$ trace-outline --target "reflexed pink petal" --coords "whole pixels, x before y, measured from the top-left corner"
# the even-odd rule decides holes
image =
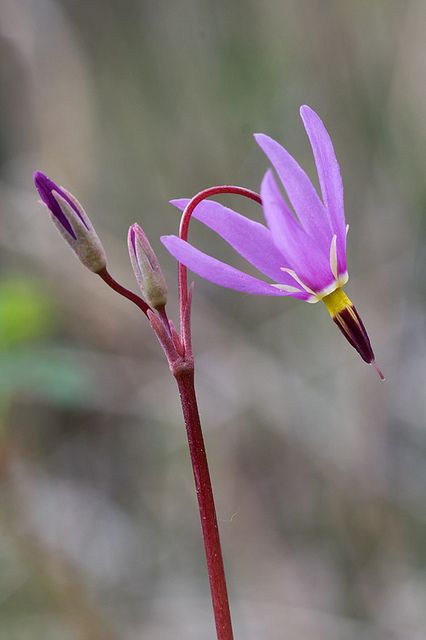
[[[303,105],[300,109],[300,114],[312,147],[321,189],[323,201],[329,212],[332,229],[337,238],[337,252],[338,270],[340,274],[346,271],[346,262],[345,258],[346,248],[346,229],[344,209],[344,197],[343,186],[339,167],[330,137],[323,123],[317,114],[307,105]]]
[[[217,233],[227,242],[244,258],[260,271],[277,282],[283,282],[283,273],[280,267],[285,266],[282,255],[273,240],[270,230],[262,224],[254,221],[212,200],[204,200],[194,210],[193,217],[200,221]],[[188,199],[171,200],[171,203],[182,211],[189,201]]]
[[[220,286],[251,294],[273,296],[286,296],[290,295],[302,299],[307,299],[308,296],[303,292],[290,294],[240,271],[200,251],[185,241],[175,236],[164,236],[160,238],[164,245],[171,254],[180,262],[203,278]]]
[[[311,238],[295,220],[285,203],[271,171],[265,174],[261,187],[261,196],[265,217],[272,232],[273,238],[285,259],[284,267],[294,270],[305,284],[315,291],[321,291],[332,283],[334,278],[330,268],[329,256],[318,249],[315,239]]]
[[[324,252],[329,248],[332,236],[328,212],[320,200],[310,180],[307,175],[295,160],[281,145],[271,138],[263,134],[254,134],[257,142],[267,156],[277,172],[284,186],[290,201],[305,231],[314,239]]]

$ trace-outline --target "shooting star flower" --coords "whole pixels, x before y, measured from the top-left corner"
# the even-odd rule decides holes
[[[49,177],[38,171],[33,174],[34,183],[42,202],[51,213],[52,220],[61,234],[87,268],[96,273],[103,271],[106,266],[106,257],[104,249],[84,209],[75,197],[62,187],[57,186]]]
[[[205,200],[195,208],[193,216],[217,233],[243,257],[272,282],[266,282],[241,271],[206,254],[176,236],[164,236],[161,241],[177,260],[202,277],[220,286],[255,295],[290,296],[312,303],[323,301],[335,323],[364,360],[376,368],[374,356],[367,333],[357,311],[342,289],[348,280],[346,264],[346,239],[348,227],[345,222],[343,188],[339,167],[330,137],[319,116],[309,106],[302,106],[300,112],[313,152],[321,190],[321,199],[305,172],[291,155],[276,141],[264,134],[255,134],[255,139],[273,166],[285,190],[296,215],[292,211],[284,198],[271,170],[267,171],[261,185],[261,198],[266,225],[255,222],[216,202]],[[190,200],[180,199],[171,202],[183,211]]]

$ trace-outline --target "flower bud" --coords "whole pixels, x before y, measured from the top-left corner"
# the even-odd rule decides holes
[[[72,194],[56,184],[41,172],[37,171],[34,175],[34,183],[44,205],[49,209],[54,223],[61,234],[71,247],[85,266],[93,272],[98,273],[106,267],[106,257],[104,249],[85,211]]]
[[[144,299],[150,306],[158,310],[164,308],[167,302],[167,286],[158,259],[151,246],[142,228],[138,224],[134,224],[129,228],[128,241],[128,245],[130,258],[134,273]]]

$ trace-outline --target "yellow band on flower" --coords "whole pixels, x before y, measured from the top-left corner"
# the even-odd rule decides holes
[[[354,307],[351,301],[341,288],[337,288],[337,289],[322,299],[327,308],[329,312],[331,317],[333,318],[340,313],[345,309],[349,307]]]
[[[370,364],[374,364],[374,356],[368,336],[362,321],[354,305],[340,287],[322,299],[326,306],[332,319],[349,342],[358,352],[365,361]],[[376,368],[380,376],[383,380],[383,374]]]

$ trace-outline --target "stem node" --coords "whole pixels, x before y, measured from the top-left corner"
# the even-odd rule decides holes
[[[171,372],[179,383],[179,380],[184,378],[194,376],[194,361],[193,357],[184,357],[169,363],[171,364],[169,365]]]

